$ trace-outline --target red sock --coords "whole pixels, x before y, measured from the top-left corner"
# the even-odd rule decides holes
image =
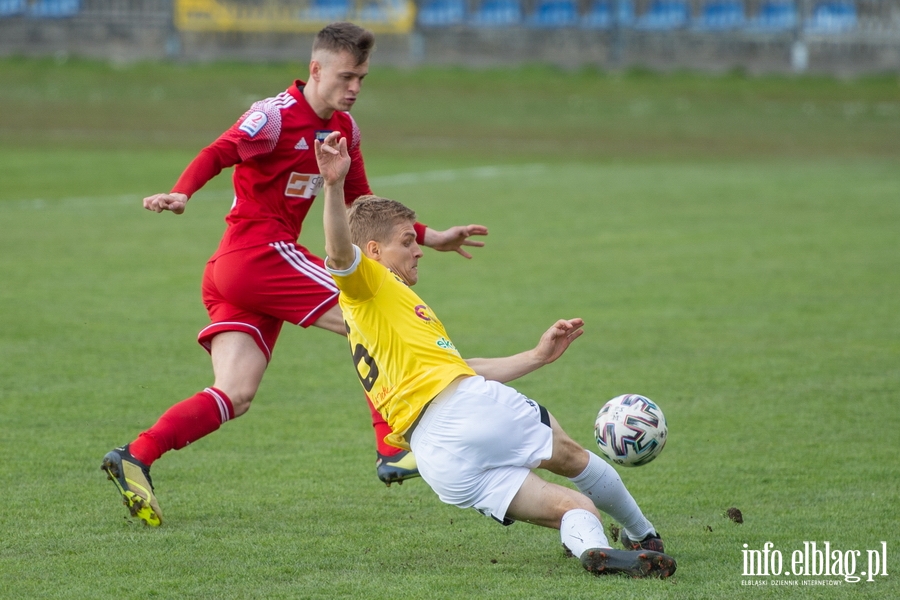
[[[180,449],[215,431],[225,422],[235,417],[231,400],[220,390],[213,388],[207,388],[203,391],[176,404],[167,410],[152,427],[140,434],[138,438],[129,445],[129,452],[141,462],[149,466],[164,453],[173,449]]]
[[[366,393],[366,399],[372,415],[372,421],[376,439],[377,452],[383,456],[388,457],[401,452],[401,449],[388,444],[384,442],[384,438],[393,432],[392,428],[384,420],[380,413],[375,408]]]

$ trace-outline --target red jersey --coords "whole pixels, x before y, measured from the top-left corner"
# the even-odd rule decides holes
[[[299,237],[303,221],[323,183],[315,157],[314,140],[322,140],[331,131],[339,131],[346,138],[352,163],[344,185],[345,198],[348,205],[361,195],[371,194],[360,149],[360,130],[348,112],[335,111],[329,120],[320,118],[308,104],[302,92],[305,83],[298,80],[284,92],[253,104],[231,128],[198,154],[177,181],[172,191],[190,196],[225,168],[234,166],[233,182],[235,194],[234,204],[226,219],[228,226],[215,256],[234,250],[281,241],[295,242]]]

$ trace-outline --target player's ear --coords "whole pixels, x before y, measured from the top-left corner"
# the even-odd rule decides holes
[[[378,242],[374,240],[369,240],[365,246],[365,254],[370,258],[377,261],[381,258],[380,246]]]
[[[317,60],[314,59],[310,61],[309,69],[310,75],[311,80],[319,81],[322,68],[321,63]]]

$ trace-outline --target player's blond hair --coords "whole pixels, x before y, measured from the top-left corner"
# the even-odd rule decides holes
[[[382,243],[389,242],[397,225],[416,221],[416,213],[401,203],[396,201],[372,195],[366,195],[358,197],[350,208],[348,216],[352,242],[363,249],[368,241],[372,240]]]
[[[366,62],[374,48],[374,33],[349,22],[337,22],[329,25],[319,31],[314,40],[312,48],[313,56],[319,51],[323,51],[335,54],[342,52],[349,52],[356,61],[356,67]]]

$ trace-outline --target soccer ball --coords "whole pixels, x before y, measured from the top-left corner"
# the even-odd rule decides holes
[[[647,464],[656,458],[662,451],[665,445],[667,436],[667,425],[662,411],[656,403],[643,396],[635,394],[625,394],[612,399],[605,404],[598,413],[595,423],[595,438],[602,455],[610,461],[621,466],[633,467]]]

